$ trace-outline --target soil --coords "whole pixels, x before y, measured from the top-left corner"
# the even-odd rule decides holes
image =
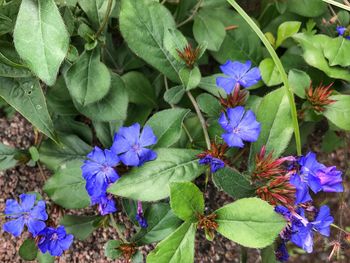
[[[20,165],[15,168],[0,172],[0,187],[2,191],[0,198],[0,211],[4,210],[5,199],[15,198],[22,193],[32,191],[40,192],[48,204],[48,211],[51,219],[57,224],[61,214],[95,214],[91,208],[80,211],[74,211],[54,209],[54,207],[42,190],[44,179],[50,177],[50,171],[42,167],[42,171],[37,167],[31,167],[24,165]],[[113,262],[104,256],[104,244],[111,239],[117,239],[117,234],[110,228],[97,229],[86,241],[79,241],[75,240],[71,248],[54,262],[73,262],[95,263]],[[195,262],[207,263],[212,262],[240,262],[240,248],[232,242],[220,236],[216,236],[213,242],[206,240],[203,231],[198,231],[196,239],[196,249]],[[4,116],[0,118],[0,142],[17,148],[26,149],[34,143],[34,134],[32,126],[19,114],[15,114],[10,121]],[[337,239],[338,232],[333,229],[332,236],[328,239],[315,238],[314,254],[300,254],[300,250],[294,248],[290,262],[327,262],[327,258],[332,250],[330,243]],[[6,263],[23,262],[18,255],[18,249],[26,236],[24,235],[20,238],[15,238],[0,229],[0,262]],[[328,154],[319,154],[319,160],[327,165],[335,165],[345,173],[348,169],[348,155],[350,151],[344,147]],[[331,206],[336,223],[345,226],[350,226],[350,215],[348,207],[344,205],[342,216],[343,222],[339,223],[340,216],[339,211],[341,195],[329,194],[318,199],[319,203],[324,201]],[[212,184],[209,184],[206,196],[207,201],[211,209],[215,209],[233,200],[224,193],[217,191]],[[322,135],[321,130],[314,133],[309,139],[310,143],[304,151],[311,150],[320,152],[319,147]],[[331,262],[350,262],[345,259],[350,257],[350,251],[349,244],[342,241],[342,255],[339,260],[335,259]],[[258,250],[248,248],[248,263],[262,262]],[[124,214],[118,214],[119,218],[118,223],[125,225],[127,237],[132,233],[130,222]],[[349,186],[347,181],[344,197],[344,204],[348,203],[349,196],[348,192]],[[145,256],[154,246],[148,246],[141,250]],[[0,216],[0,225],[5,222]]]

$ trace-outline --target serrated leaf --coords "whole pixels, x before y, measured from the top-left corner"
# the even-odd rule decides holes
[[[141,228],[139,232],[134,235],[132,239],[133,242],[137,242],[139,244],[150,244],[162,240],[172,233],[182,222],[179,218],[175,216],[169,205],[164,203],[157,203],[159,204],[154,204],[146,210],[145,215],[144,215],[146,219],[148,224],[148,228]]]
[[[194,18],[193,30],[193,34],[195,38],[198,43],[207,42],[207,50],[218,51],[225,38],[226,34],[225,27],[222,22],[204,14],[201,10]]]
[[[175,22],[170,12],[162,5],[156,1],[138,0],[122,0],[121,4],[120,19],[120,29],[123,36],[128,45],[133,52],[165,75],[171,80],[176,82],[180,81],[177,73],[180,68],[180,63],[168,53],[164,46],[163,42],[165,30],[171,29],[175,29]]]
[[[17,18],[13,36],[16,49],[21,58],[25,61],[30,69],[42,80],[48,85],[53,85],[55,82],[59,68],[68,51],[69,43],[69,35],[66,29],[64,22],[54,1],[52,0],[22,0],[19,12]]]
[[[79,105],[84,106],[94,103],[100,100],[105,97],[110,89],[111,83],[111,77],[108,69],[105,64],[100,61],[100,56],[99,49],[95,49],[91,51],[85,51],[66,73],[65,76],[67,87],[74,101],[76,101]]]
[[[288,21],[283,23],[278,27],[276,44],[276,48],[280,46],[285,40],[293,35],[299,31],[301,24],[301,22],[297,21]]]
[[[24,78],[12,79],[0,77],[0,95],[3,99],[20,113],[39,130],[53,140],[56,141],[56,136],[51,118],[48,111],[44,95],[40,85],[39,81],[35,79],[30,79]]]
[[[205,170],[205,166],[200,166],[196,156],[200,152],[195,150],[170,148],[168,149],[159,149],[156,151],[158,156],[156,160],[146,163],[141,167],[135,168],[129,173],[122,177],[107,190],[109,192],[115,195],[143,201],[155,201],[163,199],[169,196],[169,184],[172,182],[187,181],[191,181],[200,175]]]
[[[127,73],[122,76],[122,80],[124,81],[126,90],[128,94],[129,100],[130,102],[141,105],[146,105],[151,107],[155,107],[157,106],[155,89],[154,88],[149,81],[142,73],[136,71],[132,71]]]
[[[175,108],[173,109],[169,109],[160,111],[155,114],[147,121],[145,125],[147,125],[151,127],[154,133],[157,137],[157,143],[152,147],[169,147],[175,143],[180,139],[181,135],[181,130],[183,121],[185,117],[191,110],[185,109]]]
[[[61,164],[60,166],[53,176],[48,179],[45,184],[43,189],[48,195],[53,202],[67,209],[78,209],[87,207],[90,203],[90,199],[85,188],[86,183],[82,176],[81,167],[83,163],[82,161],[74,160]]]
[[[26,239],[22,244],[19,249],[19,254],[21,258],[27,261],[31,261],[35,259],[37,255],[38,251],[38,249],[34,240],[32,239]]]
[[[46,165],[49,169],[55,170],[62,164],[65,162],[75,160],[84,160],[86,156],[93,148],[87,144],[83,141],[76,135],[59,135],[60,145],[48,140],[44,141],[39,149],[40,161]]]
[[[64,225],[67,232],[68,233],[73,234],[75,238],[79,239],[80,240],[84,240],[97,228],[94,224],[97,220],[101,218],[100,216],[91,216],[69,215],[64,215],[60,220],[60,225]]]
[[[245,199],[240,199],[219,209],[214,212],[217,216],[216,221],[219,226],[217,230],[220,234],[237,243],[244,246],[254,248],[262,248],[272,244],[274,240],[285,226],[286,222],[280,215],[275,212],[273,207],[266,202],[258,198],[243,198]]]
[[[222,190],[231,196],[236,199],[253,196],[255,193],[255,189],[251,185],[249,179],[228,167],[219,170],[213,174],[213,181],[216,186],[221,190]]]
[[[169,236],[158,244],[156,248],[149,254],[148,254],[146,262],[149,263],[168,263],[189,262],[194,262],[194,242],[197,225],[186,222]]]
[[[326,109],[323,113],[323,114],[328,120],[341,129],[349,131],[350,129],[350,95],[333,95],[328,99],[335,100],[337,101],[327,106],[326,105]]]
[[[128,101],[128,95],[125,89],[124,83],[120,77],[116,74],[112,74],[111,85],[110,89],[107,95],[101,100],[97,102],[90,104],[86,106],[82,106],[77,103],[73,101],[78,111],[94,121],[103,121],[107,122],[110,121],[123,120],[127,117]]]
[[[204,201],[203,194],[196,185],[190,182],[174,182],[170,184],[170,204],[172,209],[177,216],[183,220],[186,221],[196,222],[198,215],[202,215],[204,212]]]
[[[258,140],[251,145],[250,161],[253,162],[256,154],[261,150],[262,146],[266,146],[267,153],[273,151],[273,156],[276,158],[282,154],[288,145],[293,133],[293,127],[289,102],[284,88],[283,87],[267,94],[260,103],[256,116],[257,116],[257,121],[261,123],[261,131]]]

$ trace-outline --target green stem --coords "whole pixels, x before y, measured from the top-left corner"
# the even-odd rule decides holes
[[[274,49],[263,33],[255,23],[243,9],[237,4],[235,0],[227,0],[242,17],[254,31],[258,36],[265,46],[273,60],[280,74],[288,97],[291,110],[291,114],[293,123],[294,132],[296,144],[297,152],[298,155],[301,155],[301,143],[299,127],[297,116],[297,111],[294,99],[293,91],[289,84],[287,75],[279,58]]]
[[[103,31],[107,23],[111,12],[113,0],[108,0],[107,8],[105,16],[103,21],[100,27],[96,33],[95,36],[95,38],[96,40]]]
[[[176,27],[178,28],[184,25],[192,20],[197,13],[201,5],[203,0],[199,0],[195,7],[194,8],[191,15],[186,19],[178,24]]]
[[[350,6],[345,5],[340,3],[333,0],[321,0],[324,2],[338,7],[344,9],[348,11],[350,11]]]
[[[114,218],[113,214],[109,214],[110,219],[111,223],[111,224],[115,229],[117,233],[119,238],[124,242],[122,243],[128,243],[124,236],[119,228],[119,227],[116,222]]]
[[[332,227],[337,229],[347,234],[349,233],[349,232],[334,224],[331,224]]]
[[[193,96],[190,91],[187,91],[186,93],[190,100],[191,100],[192,104],[194,107],[201,124],[205,140],[208,151],[209,149],[210,151],[211,147],[209,135],[207,129],[205,120],[194,97]]]

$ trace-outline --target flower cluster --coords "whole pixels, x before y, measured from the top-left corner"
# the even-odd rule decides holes
[[[325,111],[325,106],[329,105],[336,102],[336,100],[333,100],[329,98],[332,95],[333,91],[330,87],[334,84],[333,83],[329,84],[331,85],[325,86],[320,85],[315,88],[313,88],[311,84],[308,90],[306,90],[306,97],[308,101],[316,112],[321,112]]]
[[[258,139],[260,132],[260,123],[256,121],[256,115],[250,110],[246,110],[243,106],[246,100],[248,93],[240,90],[240,86],[247,88],[259,82],[261,78],[259,69],[256,67],[251,68],[251,61],[247,61],[246,63],[241,63],[237,61],[228,61],[223,65],[219,67],[226,76],[221,77],[221,76],[216,79],[217,86],[224,89],[227,94],[227,98],[220,98],[220,103],[224,108],[219,118],[218,122],[225,132],[221,136],[226,146],[220,145],[212,144],[211,149],[198,156],[200,157],[199,164],[209,164],[213,173],[225,166],[225,157],[224,155],[227,147],[233,147],[244,148],[244,141],[249,142],[254,142]]]
[[[145,126],[141,132],[140,124],[136,123],[129,127],[121,127],[114,137],[113,143],[110,149],[100,149],[99,147],[95,147],[87,156],[87,158],[81,168],[83,177],[86,181],[86,188],[91,200],[91,205],[98,205],[98,210],[101,215],[106,215],[117,211],[116,203],[112,195],[107,194],[107,188],[113,183],[117,181],[120,177],[116,167],[122,164],[126,166],[142,166],[145,162],[155,160],[158,155],[153,150],[146,148],[156,143],[157,139],[150,127]],[[147,223],[140,213],[138,213],[138,221],[141,222],[141,218],[144,220],[140,224],[140,226],[147,227]]]
[[[6,200],[6,205],[4,213],[7,219],[12,219],[3,225],[3,230],[12,234],[16,237],[20,236],[23,231],[25,225],[27,228],[29,233],[34,237],[38,239],[37,245],[42,253],[46,253],[47,251],[53,256],[61,256],[65,250],[67,250],[71,245],[73,241],[73,235],[66,233],[64,226],[58,226],[58,228],[48,227],[45,222],[48,218],[46,211],[46,204],[43,200],[36,201],[36,194],[22,194],[18,197],[20,198],[20,203],[13,199]]]

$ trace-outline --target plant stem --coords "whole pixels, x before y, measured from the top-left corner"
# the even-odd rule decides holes
[[[110,219],[111,223],[111,224],[115,229],[117,233],[119,238],[125,243],[127,243],[127,241],[119,228],[119,226],[117,225],[115,220],[113,214],[109,214]]]
[[[202,114],[196,101],[190,91],[187,91],[186,93],[190,100],[191,100],[192,104],[194,107],[201,124],[205,140],[208,151],[209,149],[210,151],[211,147],[209,135],[207,129],[205,120]]]
[[[197,13],[201,5],[203,0],[199,0],[195,7],[194,8],[191,15],[186,19],[178,24],[176,27],[178,28],[191,21]]]
[[[96,33],[94,37],[96,38],[94,39],[97,39],[103,31],[107,23],[111,12],[113,0],[108,0],[107,8],[106,13],[101,25],[100,26],[100,27]]]
[[[334,224],[331,224],[331,226],[347,234],[348,234],[348,232],[340,227]]]
[[[344,9],[348,11],[350,11],[350,6],[345,5],[340,3],[333,0],[321,0],[324,2],[338,7]]]
[[[294,132],[296,144],[297,152],[298,155],[301,155],[301,143],[299,127],[297,116],[297,111],[294,99],[293,91],[289,84],[287,75],[279,58],[272,46],[263,33],[255,23],[243,9],[237,4],[235,0],[227,0],[242,17],[254,31],[258,36],[265,46],[273,60],[280,74],[288,97],[291,110],[291,114],[293,123]]]

